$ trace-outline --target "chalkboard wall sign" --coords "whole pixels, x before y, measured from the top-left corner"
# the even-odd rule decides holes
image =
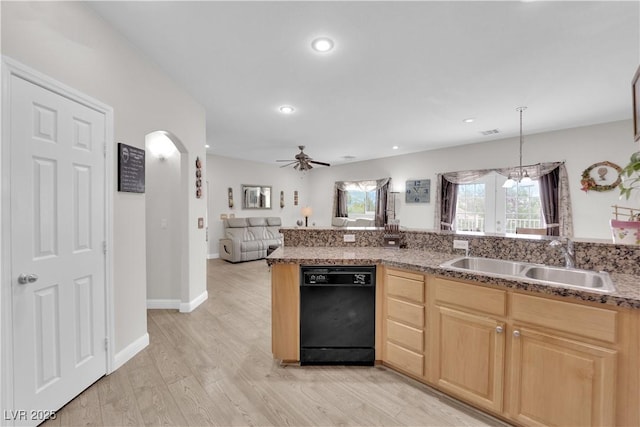
[[[144,150],[121,143],[118,143],[118,191],[124,192],[141,193],[145,193],[145,152]]]

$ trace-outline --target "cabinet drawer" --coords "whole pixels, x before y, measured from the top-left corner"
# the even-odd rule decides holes
[[[560,301],[514,293],[511,298],[512,316],[514,320],[525,322],[566,332],[611,343],[616,343],[616,323],[617,311]]]
[[[420,353],[423,352],[424,345],[423,332],[421,329],[417,329],[392,320],[387,319],[386,323],[387,329],[387,339],[415,351]]]
[[[386,342],[386,361],[406,371],[422,377],[424,370],[424,356],[409,350],[390,342]]]
[[[420,329],[424,327],[424,307],[420,305],[410,303],[392,298],[387,298],[387,317],[403,322]]]
[[[502,290],[492,289],[485,288],[481,286],[466,284],[450,280],[439,278],[435,278],[434,282],[435,290],[435,298],[437,303],[446,303],[485,313],[501,316],[506,316],[506,292]]]
[[[387,274],[387,292],[388,294],[408,299],[420,303],[424,303],[424,279],[420,276],[412,275],[416,277],[420,277],[420,280],[403,276],[397,276],[394,271],[393,274]]]

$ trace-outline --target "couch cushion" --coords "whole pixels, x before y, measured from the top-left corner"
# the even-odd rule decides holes
[[[332,226],[337,227],[345,227],[349,221],[348,218],[338,217],[333,217],[332,220]]]
[[[263,217],[250,217],[248,218],[247,218],[249,225],[254,227],[259,226],[266,226],[267,224],[267,219]]]
[[[225,226],[229,228],[238,228],[245,227],[248,225],[246,219],[247,218],[227,218],[225,221]]]
[[[282,235],[279,231],[280,227],[266,227],[265,230],[264,234],[264,238],[269,239],[281,239]]]
[[[252,241],[245,241],[241,243],[241,251],[243,252],[258,251],[262,249],[263,249],[263,245],[262,241],[258,240],[254,240]]]
[[[244,227],[236,228],[228,227],[225,233],[225,237],[230,239],[240,241],[240,242],[245,241],[255,240],[254,236],[249,232],[248,228]]]
[[[267,220],[267,224],[270,226],[281,226],[281,218],[279,217],[268,217]]]

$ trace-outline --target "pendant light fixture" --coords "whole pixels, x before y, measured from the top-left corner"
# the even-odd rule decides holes
[[[527,106],[515,108],[519,112],[520,120],[519,145],[519,172],[515,180],[510,172],[507,179],[502,187],[505,188],[511,188],[518,183],[521,185],[530,185],[532,181],[528,174],[527,170],[523,170],[522,161],[523,134],[522,125],[522,121],[523,111],[527,109]]]

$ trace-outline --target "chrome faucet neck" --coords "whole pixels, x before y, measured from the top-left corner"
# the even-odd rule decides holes
[[[566,238],[567,242],[566,249],[563,244],[560,240],[556,239],[550,242],[550,246],[555,247],[559,247],[565,259],[565,268],[575,268],[575,256],[574,243],[570,238]]]

